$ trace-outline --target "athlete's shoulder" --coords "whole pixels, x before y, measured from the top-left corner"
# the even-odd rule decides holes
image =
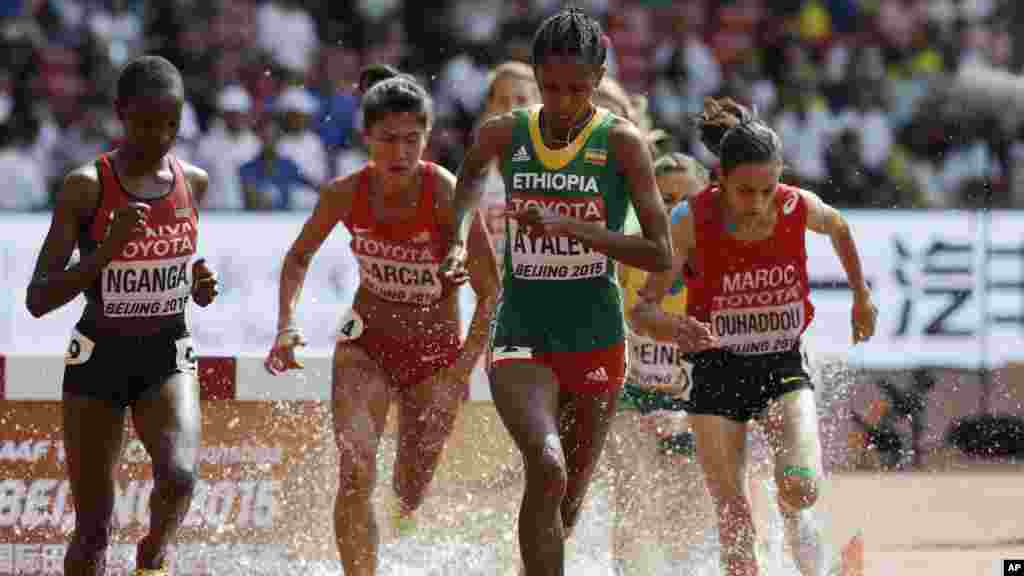
[[[433,172],[433,176],[439,185],[446,187],[450,190],[454,190],[457,178],[454,174],[445,167],[439,164],[428,162],[425,164],[429,165]]]
[[[604,109],[600,109],[606,116],[610,136],[630,138],[635,138],[643,140],[643,136],[642,132],[639,128],[632,120],[618,115],[611,111]]]
[[[714,213],[713,209],[713,203],[718,192],[718,185],[713,182],[708,185],[694,195],[683,200],[677,207],[681,210],[686,210],[686,214],[679,217],[682,218],[688,216],[692,219],[699,218],[706,221],[712,217]],[[685,204],[685,208],[681,207]]]
[[[609,109],[600,106],[596,106],[597,111],[610,127],[614,128],[620,125],[625,124],[636,126],[632,120],[624,116],[620,115]]]
[[[495,143],[497,141],[509,141],[522,120],[518,110],[514,110],[503,114],[493,116],[482,122],[477,131],[476,140],[477,145],[486,145]]]
[[[201,168],[190,163],[180,159],[176,159],[181,168],[183,174],[193,189],[200,195],[206,191],[209,181],[209,176],[207,172]]]
[[[456,176],[443,166],[433,163],[426,163],[432,171],[432,176],[435,182],[435,196],[438,201],[449,203],[454,196],[457,180]]]
[[[647,143],[640,129],[630,120],[613,114],[609,111],[608,114],[612,114],[613,120],[608,129],[608,141],[611,148],[616,152],[631,151],[638,152],[641,147],[644,150],[648,150]]]
[[[331,198],[332,200],[345,199],[351,199],[362,185],[362,181],[366,176],[366,172],[370,169],[370,165],[369,164],[343,176],[339,176],[325,183],[321,191],[321,196]]]
[[[65,175],[61,189],[56,202],[77,207],[94,207],[98,205],[101,191],[101,178],[97,160],[77,167],[71,170]]]
[[[807,210],[816,207],[821,201],[817,195],[810,191],[796,186],[780,183],[776,189],[776,196],[777,200],[782,207],[783,214],[788,215],[799,209]]]
[[[369,168],[369,163],[358,170],[344,176],[337,177],[322,185],[320,193],[320,203],[334,210],[338,210],[340,214],[347,214],[362,183],[364,175]]]
[[[97,187],[100,183],[100,172],[98,166],[98,159],[86,164],[81,165],[70,170],[65,176],[64,181],[65,185],[80,186],[87,186],[92,185]]]

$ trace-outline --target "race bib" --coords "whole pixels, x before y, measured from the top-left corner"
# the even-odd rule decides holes
[[[805,325],[805,307],[803,301],[795,301],[784,305],[767,307],[717,310],[711,313],[711,324],[713,333],[718,337],[724,348],[733,353],[743,355],[752,355],[776,353],[788,351],[798,344]]]
[[[353,235],[352,248],[360,266],[362,285],[375,295],[386,300],[402,303],[426,305],[436,301],[441,297],[443,289],[438,273],[440,259],[429,243],[430,239],[429,234],[422,239],[422,244],[389,242],[357,235]]]
[[[180,314],[186,310],[191,296],[190,256],[182,256],[172,259],[153,261],[113,261],[104,268],[101,275],[101,291],[104,315],[111,318],[152,317]]]
[[[175,341],[176,351],[176,368],[182,372],[194,374],[197,370],[198,358],[195,351],[194,342],[191,336],[186,336]]]
[[[509,242],[513,277],[530,280],[575,280],[600,277],[608,274],[609,262],[607,256],[586,246],[577,238],[566,236],[529,236],[515,218],[509,218]],[[522,212],[534,207],[544,211],[602,226],[607,226],[605,207],[602,197],[554,198],[541,195],[517,195],[510,201],[510,208],[515,212]]]
[[[365,328],[363,320],[359,314],[351,308],[343,317],[339,326],[336,341],[343,342],[347,342],[357,340],[362,334]]]
[[[683,359],[683,354],[675,343],[656,341],[648,337],[631,333],[629,337],[630,348],[629,363],[629,373],[633,384],[646,390],[663,392],[674,397],[680,397],[688,392],[690,379],[689,374],[692,370],[692,364]]]
[[[71,339],[67,350],[65,354],[65,364],[69,366],[82,365],[86,363],[92,356],[95,345],[94,341],[80,333],[79,331],[73,329]]]

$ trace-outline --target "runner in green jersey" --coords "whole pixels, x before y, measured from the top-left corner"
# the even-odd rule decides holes
[[[491,390],[497,410],[525,460],[526,484],[519,520],[519,542],[525,571],[529,576],[560,575],[564,569],[564,539],[575,523],[590,479],[603,447],[625,373],[626,356],[623,312],[613,259],[648,271],[664,271],[673,259],[667,219],[655,180],[650,153],[638,129],[632,123],[593,105],[592,96],[606,69],[607,40],[598,24],[578,9],[568,8],[546,20],[536,34],[531,53],[541,94],[542,106],[497,117],[484,123],[461,168],[454,201],[458,234],[442,270],[453,279],[466,274],[464,241],[481,196],[480,183],[491,160],[499,159],[507,189],[510,220],[506,245],[504,293],[495,324],[490,369]],[[643,230],[643,236],[626,236],[621,229],[631,200]]]

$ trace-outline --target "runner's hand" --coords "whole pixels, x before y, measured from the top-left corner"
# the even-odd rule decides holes
[[[444,290],[449,290],[453,287],[463,284],[469,280],[469,273],[467,267],[468,252],[464,244],[453,243],[450,248],[445,258],[441,263],[440,270],[441,281],[446,285]]]
[[[219,293],[217,275],[207,265],[205,259],[197,259],[193,265],[193,269],[192,296],[197,305],[204,307],[212,303]]]
[[[869,340],[874,334],[876,326],[877,316],[877,309],[871,300],[870,292],[866,291],[855,292],[855,294],[851,316],[853,343],[855,344]]]
[[[697,320],[690,316],[683,316],[678,319],[676,334],[676,340],[681,352],[685,353],[698,352],[720,346],[718,339],[712,332],[709,324]]]
[[[524,227],[526,233],[530,236],[556,236],[571,235],[572,220],[554,213],[541,210],[534,205],[525,210],[519,211],[507,211],[505,216],[515,219],[520,226]]]
[[[301,369],[305,366],[296,358],[295,349],[304,346],[308,343],[299,329],[295,328],[287,328],[278,332],[275,343],[271,349],[264,363],[266,370],[273,375],[279,375],[291,369]]]
[[[111,221],[108,228],[105,242],[119,251],[121,247],[134,238],[144,237],[149,215],[151,209],[149,205],[139,202],[133,202],[119,208],[111,214]]]

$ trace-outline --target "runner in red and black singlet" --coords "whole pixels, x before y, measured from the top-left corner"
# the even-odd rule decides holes
[[[787,537],[803,575],[819,574],[824,567],[820,542],[811,509],[817,497],[822,470],[813,387],[800,340],[814,313],[809,297],[805,235],[807,230],[830,236],[854,294],[852,321],[854,344],[873,336],[876,316],[849,225],[841,215],[811,192],[778,183],[782,171],[781,142],[774,131],[732,100],[711,100],[707,103],[702,120],[702,141],[720,157],[720,180],[677,209],[687,211],[672,223],[676,258],[671,272],[650,276],[632,316],[634,327],[656,339],[675,339],[691,363],[683,399],[696,439],[697,455],[717,511],[724,573],[740,575],[758,575],[753,522],[746,487],[747,424],[754,419],[763,427],[774,455],[774,470]],[[686,316],[668,314],[657,305],[685,268],[689,302]]]
[[[406,525],[422,501],[461,404],[467,398],[470,375],[488,340],[490,318],[497,299],[499,280],[495,255],[481,217],[477,214],[468,248],[470,282],[478,300],[466,339],[462,342],[457,284],[466,282],[466,275],[450,280],[441,278],[438,269],[449,248],[453,234],[453,215],[450,202],[455,179],[445,168],[421,161],[431,127],[432,116],[430,96],[414,79],[387,67],[367,68],[361,78],[364,136],[369,146],[370,163],[355,174],[333,181],[323,189],[317,206],[284,260],[281,279],[278,336],[265,364],[273,374],[302,366],[295,358],[295,348],[305,343],[293,315],[312,256],[340,221],[352,234],[352,249],[359,263],[361,283],[351,310],[341,319],[334,356],[333,413],[341,469],[335,511],[336,541],[346,575],[374,575],[378,567],[379,534],[370,499],[376,482],[376,457],[392,399],[398,404],[399,434],[394,477],[395,507],[393,520]]]
[[[140,439],[152,459],[155,484],[150,503],[150,532],[139,544],[137,559],[138,574],[165,574],[167,551],[189,507],[195,482],[200,433],[199,395],[196,373],[197,358],[188,327],[190,300],[205,307],[216,297],[216,279],[205,265],[195,260],[198,238],[198,215],[194,198],[206,191],[207,174],[169,155],[179,128],[184,92],[180,72],[164,58],[145,56],[128,63],[118,78],[116,106],[126,132],[122,147],[70,173],[65,180],[28,292],[27,307],[37,317],[62,306],[84,292],[87,306],[73,333],[67,353],[63,385],[63,430],[71,489],[75,504],[75,530],[65,558],[65,575],[103,575],[115,495],[114,471],[123,440],[125,415],[129,407]],[[77,245],[81,260],[67,267]]]

